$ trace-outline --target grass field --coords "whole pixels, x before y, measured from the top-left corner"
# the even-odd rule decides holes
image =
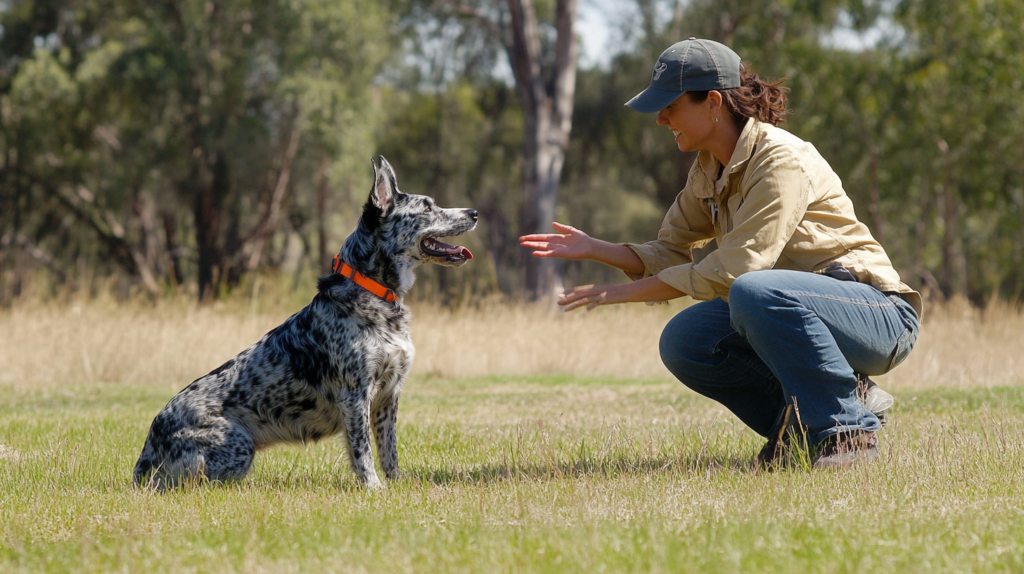
[[[880,381],[897,399],[894,421],[881,435],[883,457],[878,463],[844,472],[756,472],[750,461],[763,442],[724,410],[673,382],[657,361],[656,344],[660,328],[681,306],[606,308],[590,314],[551,315],[542,309],[489,305],[452,313],[429,307],[414,308],[417,366],[404,395],[399,418],[400,461],[405,476],[378,494],[360,490],[336,440],[263,452],[248,479],[225,487],[185,490],[161,496],[132,489],[129,476],[153,416],[178,389],[246,346],[294,310],[291,301],[198,309],[178,302],[150,306],[103,303],[25,305],[0,313],[0,561],[0,572],[349,572],[964,572],[1024,572],[1024,316],[1007,306],[981,310],[954,304],[931,310],[918,347],[908,362]]]

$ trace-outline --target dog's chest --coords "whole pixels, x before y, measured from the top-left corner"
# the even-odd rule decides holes
[[[388,332],[386,336],[382,337],[377,355],[378,359],[372,367],[373,376],[378,392],[393,392],[400,391],[399,385],[403,382],[411,367],[415,356],[415,349],[409,331],[405,330]]]

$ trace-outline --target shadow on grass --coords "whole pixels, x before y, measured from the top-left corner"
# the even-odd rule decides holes
[[[751,457],[698,454],[676,458],[664,457],[636,459],[615,459],[600,461],[581,460],[548,464],[536,463],[519,464],[505,463],[473,466],[465,469],[410,468],[403,472],[403,478],[414,481],[423,480],[441,486],[463,483],[486,484],[519,479],[538,480],[580,479],[597,477],[612,478],[635,476],[704,476],[724,472],[757,473]]]

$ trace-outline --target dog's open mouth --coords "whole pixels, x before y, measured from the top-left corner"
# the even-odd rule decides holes
[[[426,238],[421,241],[421,249],[428,255],[436,257],[446,258],[450,261],[459,261],[473,259],[472,253],[465,246],[455,246],[444,243],[434,238]]]

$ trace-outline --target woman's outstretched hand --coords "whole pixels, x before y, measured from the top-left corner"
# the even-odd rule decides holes
[[[569,259],[586,259],[591,257],[593,248],[593,239],[582,231],[553,221],[552,225],[557,234],[535,234],[519,237],[520,246],[533,250],[532,255],[536,257],[545,257]]]

